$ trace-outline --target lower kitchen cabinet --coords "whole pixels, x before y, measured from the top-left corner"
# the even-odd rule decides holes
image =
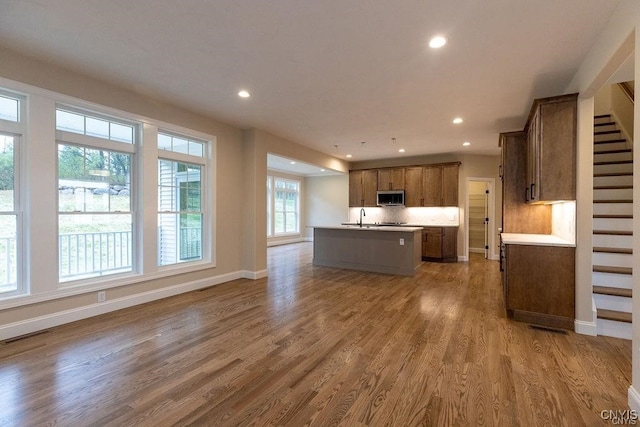
[[[503,282],[506,308],[508,317],[518,321],[550,327],[574,330],[575,308],[575,247],[569,247],[506,244],[505,251]]]
[[[422,258],[427,261],[450,262],[457,262],[457,227],[423,227]]]

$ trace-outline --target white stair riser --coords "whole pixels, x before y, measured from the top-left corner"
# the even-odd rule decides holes
[[[593,174],[608,173],[620,173],[633,172],[633,165],[630,163],[626,163],[624,164],[618,164],[596,165],[593,166]]]
[[[620,176],[611,176],[595,177],[593,178],[594,186],[611,185],[633,185],[633,175],[622,175]]]
[[[593,218],[593,230],[605,230],[628,231],[632,231],[633,227],[633,221],[631,218],[627,219],[613,218]]]
[[[593,286],[607,286],[628,289],[632,289],[632,275],[627,275],[607,273],[592,272],[592,282]]]
[[[594,147],[594,153],[600,152],[602,151],[617,150],[630,148],[625,140],[621,142],[615,142],[605,143],[595,144]]]
[[[593,213],[599,215],[633,215],[633,203],[593,203]]]
[[[633,198],[633,188],[627,189],[593,189],[593,200],[621,200],[619,199],[632,200]]]
[[[630,254],[619,254],[600,252],[593,252],[592,259],[593,265],[605,266],[614,267],[633,267],[633,256]]]
[[[632,323],[618,322],[609,320],[601,319],[597,319],[597,334],[601,336],[606,336],[625,339],[631,340],[632,336]]]
[[[594,162],[609,161],[633,160],[633,153],[626,152],[621,153],[594,153]]]
[[[607,247],[628,249],[632,249],[633,242],[632,241],[632,236],[603,235],[599,234],[595,234],[593,237],[593,247]]]
[[[593,295],[596,306],[599,309],[604,309],[617,311],[621,312],[632,313],[632,298],[616,296],[597,294],[594,293]]]

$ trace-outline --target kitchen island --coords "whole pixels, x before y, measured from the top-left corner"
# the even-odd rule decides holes
[[[374,226],[355,226],[347,225],[331,227],[314,227],[314,244],[313,265],[334,267],[398,275],[413,276],[422,261],[422,227]]]

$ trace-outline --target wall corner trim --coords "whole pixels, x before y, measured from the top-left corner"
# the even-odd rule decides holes
[[[264,270],[254,271],[243,270],[241,276],[243,278],[254,280],[256,280],[267,277],[267,271],[265,268]]]
[[[631,409],[636,411],[636,413],[640,414],[640,395],[633,385],[631,385],[628,390],[628,404],[630,408]]]
[[[574,331],[579,334],[587,335],[592,336],[597,336],[597,326],[595,322],[590,322],[575,320],[574,325]]]

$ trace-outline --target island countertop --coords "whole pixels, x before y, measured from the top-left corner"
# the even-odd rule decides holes
[[[348,230],[373,231],[398,232],[410,232],[421,231],[423,227],[405,226],[385,225],[363,224],[362,228],[359,225],[343,224],[344,225],[330,226],[324,226],[312,227],[318,229],[325,229]]]

